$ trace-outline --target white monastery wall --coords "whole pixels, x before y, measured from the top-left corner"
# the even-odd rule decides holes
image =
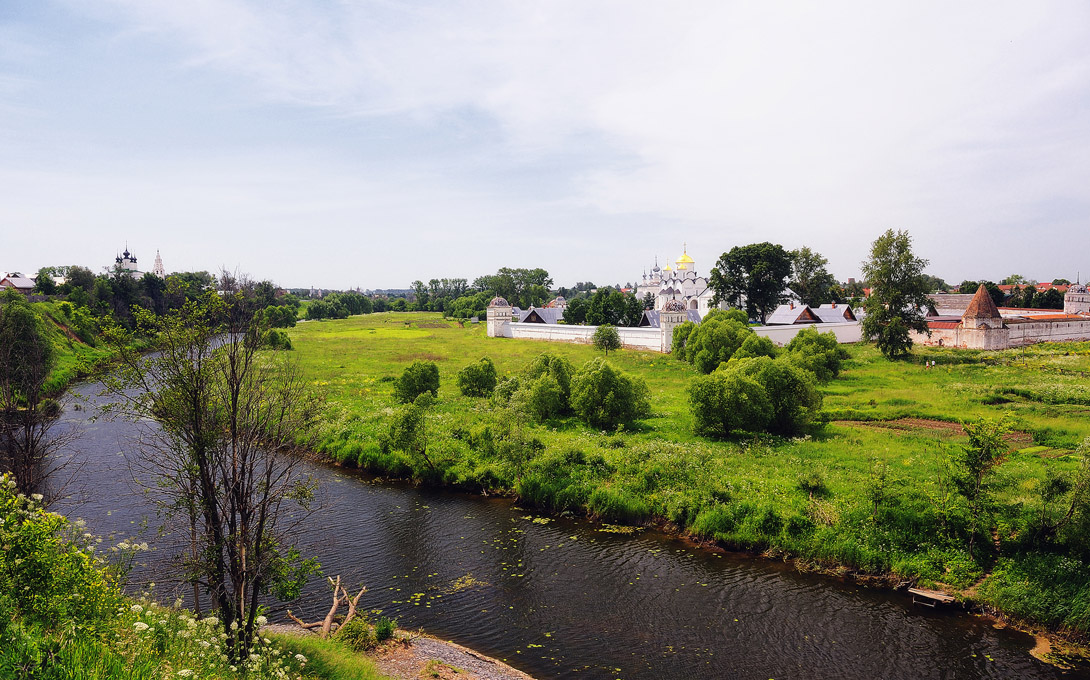
[[[1090,318],[1085,321],[1069,321],[1011,324],[1008,328],[1010,335],[1010,346],[1018,346],[1040,342],[1057,342],[1090,340]]]
[[[832,331],[840,344],[859,342],[862,340],[861,324],[857,322],[846,322],[844,323],[827,323],[807,325],[762,326],[752,328],[757,335],[770,338],[777,346],[783,346],[792,340],[798,332],[807,327],[812,327],[821,333]]]

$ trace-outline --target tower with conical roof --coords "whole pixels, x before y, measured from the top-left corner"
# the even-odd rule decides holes
[[[984,285],[981,284],[962,317],[961,327],[962,343],[970,349],[994,350],[1008,348],[1010,341],[1010,330],[1005,325],[1001,314]]]
[[[969,329],[1002,327],[1002,316],[987,290],[985,286],[981,284],[971,301],[962,318],[963,327]]]
[[[159,251],[157,250],[155,259],[153,267],[153,273],[160,278],[165,278],[165,272]]]

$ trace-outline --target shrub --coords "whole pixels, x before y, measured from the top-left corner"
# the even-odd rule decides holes
[[[684,351],[685,358],[704,374],[710,373],[718,367],[720,363],[728,361],[753,332],[733,314],[719,310],[713,310],[705,318],[701,324],[691,331],[687,339]]]
[[[562,400],[560,384],[550,375],[546,374],[530,381],[524,381],[522,386],[511,398],[512,405],[524,413],[534,421],[541,422],[560,415],[566,405]]]
[[[764,431],[772,417],[772,405],[764,388],[753,379],[735,371],[718,371],[710,375],[696,377],[690,382],[689,395],[690,405],[694,418],[694,432],[699,435],[723,438],[734,430]]]
[[[768,338],[763,336],[759,336],[754,333],[745,338],[738,350],[732,356],[732,358],[754,358],[763,356],[774,358],[779,355],[779,351],[775,344]]]
[[[636,419],[650,415],[649,393],[645,382],[614,367],[603,359],[595,359],[585,364],[576,377],[572,386],[571,406],[579,417],[594,428],[612,429],[619,425],[631,425]]]
[[[508,376],[499,381],[493,392],[492,398],[492,402],[497,405],[504,405],[510,402],[514,394],[518,391],[521,386],[521,382],[517,376]]]
[[[374,627],[375,639],[379,644],[393,637],[396,627],[396,621],[385,616],[381,616],[378,620]]]
[[[497,384],[497,378],[495,366],[490,358],[485,357],[476,363],[466,366],[459,372],[457,382],[461,395],[473,397],[484,397],[492,394]]]
[[[338,628],[334,637],[355,651],[360,652],[366,651],[374,648],[377,642],[375,634],[372,630],[371,626],[365,618],[357,616],[344,625]]]
[[[545,353],[538,356],[529,366],[525,372],[525,376],[529,378],[537,378],[546,374],[554,378],[560,390],[561,410],[567,412],[570,408],[571,381],[574,370],[571,364],[566,358]]]
[[[812,372],[819,382],[827,382],[837,376],[841,368],[841,362],[846,356],[846,352],[840,346],[833,332],[820,333],[812,327],[801,330],[786,346],[787,353],[796,364]]]
[[[772,414],[768,425],[769,431],[780,434],[796,434],[810,423],[821,406],[822,398],[815,385],[811,374],[800,368],[784,357],[774,360],[767,357],[734,359],[723,368],[726,372],[737,372],[754,380],[764,388],[772,407]]]
[[[426,361],[415,361],[405,370],[395,385],[395,397],[403,403],[409,403],[414,401],[416,397],[426,392],[430,392],[437,398],[440,381],[438,367],[434,362]]]
[[[671,353],[680,360],[687,360],[686,350],[689,338],[697,326],[693,321],[685,321],[673,329],[671,349]]]
[[[598,326],[593,336],[593,343],[596,348],[603,351],[607,356],[610,351],[620,349],[621,345],[620,338],[617,329],[608,323]]]
[[[276,350],[291,350],[293,347],[290,339],[285,332],[275,329],[271,329],[265,333],[263,343],[265,347]]]

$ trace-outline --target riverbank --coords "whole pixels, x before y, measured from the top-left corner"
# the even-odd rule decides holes
[[[793,558],[837,572],[889,578],[964,593],[975,587],[974,600],[1010,616],[1079,638],[1090,630],[1090,569],[1079,551],[1087,549],[1072,527],[1043,546],[1028,540],[1038,519],[1061,505],[1041,495],[1048,477],[1074,474],[1081,464],[1076,449],[1090,431],[1090,394],[1073,371],[1090,369],[1090,344],[1038,346],[1017,354],[921,350],[918,363],[885,361],[869,346],[852,347],[842,375],[823,388],[826,425],[793,440],[762,436],[713,441],[693,436],[685,386],[696,374],[689,365],[655,353],[620,351],[609,360],[648,383],[654,413],[633,430],[603,434],[564,417],[538,426],[514,423],[486,400],[460,396],[454,383],[458,370],[481,356],[490,356],[501,374],[516,374],[544,351],[568,358],[576,368],[596,355],[592,347],[487,339],[482,328],[446,323],[436,314],[378,314],[341,321],[306,324],[290,332],[305,373],[329,392],[333,410],[318,448],[336,462],[382,475],[487,494],[512,494],[528,505],[553,513],[585,514],[605,522],[636,524],[665,522],[698,539],[741,550]],[[969,555],[966,546],[968,507],[955,490],[949,454],[965,440],[956,420],[1009,414],[1016,431],[991,491],[989,518],[995,530],[986,550]],[[390,381],[416,359],[435,361],[442,377],[438,403],[428,412],[429,462],[383,447],[381,443],[395,406]],[[541,446],[528,460],[514,461],[488,444],[513,434]],[[935,359],[940,365],[926,370],[922,362]]]
[[[493,658],[453,642],[442,640],[421,632],[398,630],[393,640],[383,644],[370,651],[356,653],[374,665],[377,670],[390,680],[416,680],[432,678],[467,680],[535,680],[531,676]],[[272,624],[263,629],[284,642],[290,648],[292,638],[318,639],[316,634],[288,624]]]

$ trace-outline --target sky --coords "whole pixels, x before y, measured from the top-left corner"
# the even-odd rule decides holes
[[[127,245],[148,271],[158,250],[168,271],[232,269],[288,287],[404,288],[416,279],[474,277],[505,267],[545,267],[558,285],[635,282],[655,262],[673,262],[685,247],[702,275],[731,247],[764,241],[817,250],[840,280],[856,277],[874,239],[887,229],[907,229],[930,272],[948,280],[1090,276],[1090,4],[1083,2],[791,2],[548,0],[406,2],[350,0],[3,0],[0,4],[0,270],[32,274],[45,265],[81,264],[100,272]]]

